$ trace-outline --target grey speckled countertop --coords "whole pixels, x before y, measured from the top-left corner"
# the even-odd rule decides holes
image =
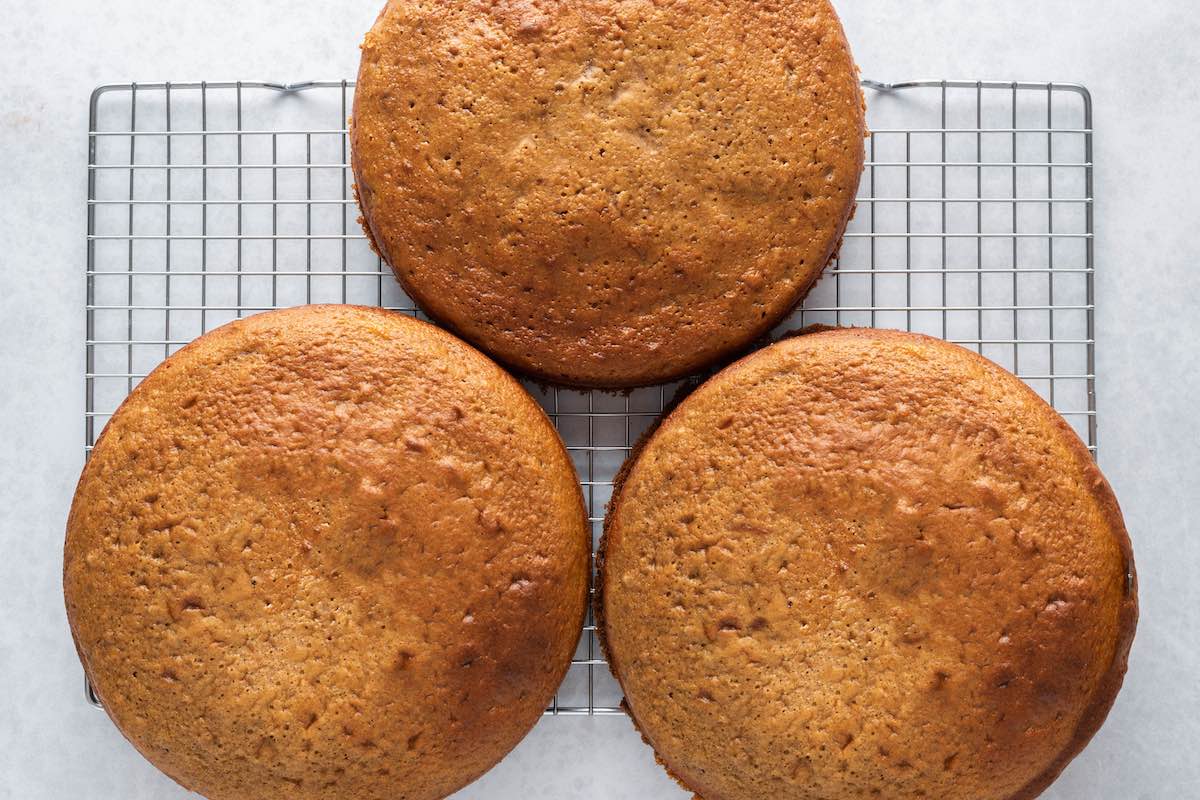
[[[1103,730],[1046,796],[1059,800],[1181,800],[1200,796],[1200,517],[1200,446],[1195,407],[1200,397],[1200,255],[1196,195],[1200,182],[1200,18],[1185,0],[1132,3],[1109,0],[1011,0],[1000,4],[958,0],[841,0],[841,12],[865,76],[886,80],[931,77],[1075,81],[1089,86],[1096,101],[1097,323],[1101,464],[1118,493],[1135,545],[1141,584],[1142,617],[1125,688]],[[126,800],[189,796],[136,755],[102,714],[83,703],[80,672],[67,631],[60,593],[61,539],[66,510],[81,463],[86,130],[88,93],[97,83],[129,80],[251,78],[286,81],[354,76],[358,43],[380,0],[333,3],[125,0],[107,2],[0,0],[0,326],[0,545],[0,798]],[[546,718],[506,761],[460,796],[472,798],[682,798],[624,718]]]

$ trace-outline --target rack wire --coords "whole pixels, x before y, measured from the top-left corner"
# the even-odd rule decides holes
[[[349,80],[297,83],[229,82],[111,84],[96,88],[90,99],[87,229],[85,449],[89,452],[105,422],[136,383],[173,351],[223,322],[271,308],[323,301],[375,305],[421,315],[368,246],[356,221],[345,127],[354,88]],[[1087,89],[1073,84],[936,80],[886,84],[864,80],[871,131],[857,211],[836,261],[781,331],[816,323],[894,328],[924,332],[968,346],[1015,372],[1059,410],[1092,449],[1096,449],[1092,104]],[[678,388],[676,384],[618,394],[530,386],[530,390],[552,417],[579,471],[594,539],[598,538],[614,476],[640,434],[653,423]],[[562,715],[618,713],[621,693],[600,655],[590,614],[571,669],[546,713]]]

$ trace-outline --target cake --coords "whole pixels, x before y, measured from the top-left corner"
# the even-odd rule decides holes
[[[644,440],[620,476],[605,526],[596,611],[603,645],[635,723],[670,773],[703,800],[840,800],[854,798],[969,800],[1027,800],[1043,791],[1099,728],[1121,684],[1136,621],[1136,586],[1130,545],[1115,498],[1083,443],[1062,418],[1016,377],[971,351],[935,339],[897,332],[833,329],[785,339],[734,364],[695,390]]]
[[[213,800],[442,798],[479,776],[508,752],[541,716],[572,659],[588,600],[589,542],[580,490],[567,454],[544,413],[518,383],[476,350],[429,324],[388,311],[344,306],[309,306],[257,315],[222,326],[171,356],[139,385],[107,424],[82,475],[66,527],[64,582],[69,622],[84,669],[107,713],[135,747],[171,778]]]
[[[841,24],[828,0],[697,0],[674,2],[479,0],[459,3],[395,0],[387,4],[363,43],[350,135],[356,189],[367,234],[414,301],[429,315],[519,372],[553,383],[613,389],[666,382],[734,355],[769,331],[799,302],[834,255],[853,207],[864,158],[863,97]]]

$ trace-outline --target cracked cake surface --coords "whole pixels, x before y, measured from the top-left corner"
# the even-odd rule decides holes
[[[935,339],[896,332],[836,329],[788,338],[735,363],[693,392],[643,441],[619,477],[605,526],[596,607],[602,642],[635,722],[670,773],[704,800],[890,798],[1021,800],[1039,795],[1099,728],[1121,684],[1136,620],[1136,584],[1130,545],[1116,501],[1083,443],[1062,418],[1015,376],[968,350]]]
[[[354,173],[366,230],[409,294],[432,316],[518,371],[555,383],[615,388],[654,384],[688,374],[743,349],[779,322],[805,294],[835,252],[851,212],[864,158],[863,96],[841,24],[828,0],[392,0],[365,38],[350,128]]]
[[[172,356],[137,387],[108,423],[82,475],[68,521],[64,574],[68,618],[85,670],[106,710],[133,745],[176,781],[215,800],[442,798],[480,775],[513,747],[541,716],[572,658],[586,606],[590,542],[579,487],[566,452],[544,413],[518,383],[473,348],[426,323],[378,309],[310,306],[258,315],[220,327]]]

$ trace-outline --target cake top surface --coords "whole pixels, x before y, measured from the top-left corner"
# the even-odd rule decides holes
[[[870,797],[1014,800],[1036,796],[1086,743],[1106,715],[1121,682],[1136,617],[1136,590],[1129,541],[1114,498],[1082,442],[1056,413],[1014,376],[970,351],[938,340],[897,332],[833,330],[789,338],[736,363],[688,396],[642,446],[619,483],[606,525],[598,609],[604,643],[636,722],[671,772],[704,800],[770,797],[803,800]]]
[[[169,776],[214,800],[294,798],[436,798],[456,790],[498,761],[539,718],[571,659],[586,603],[589,544],[579,488],[566,453],[544,414],[516,382],[480,353],[430,324],[376,309],[326,305],[268,313],[227,324],[174,354],[138,386],[105,428],[81,479],[69,519],[65,554],[66,607],[80,656],[105,708],[132,743]]]
[[[839,20],[827,0],[698,0],[667,2],[618,0],[454,2],[396,0],[388,4],[364,42],[351,131],[357,190],[369,233],[410,294],[428,313],[516,369],[554,382],[616,388],[665,382],[731,354],[768,331],[796,304],[833,255],[851,210],[863,162],[863,103],[857,75]]]

